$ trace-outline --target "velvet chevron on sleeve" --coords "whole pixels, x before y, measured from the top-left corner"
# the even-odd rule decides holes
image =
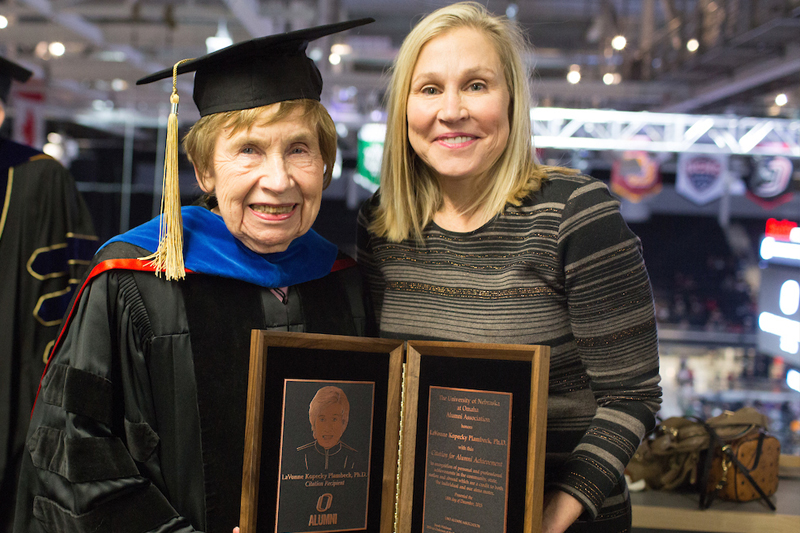
[[[0,139],[0,495],[0,531],[9,531],[13,523],[14,502],[19,469],[22,459],[31,410],[41,375],[66,309],[98,245],[89,212],[68,170],[51,157],[31,148],[6,139]]]
[[[619,205],[602,182],[585,176],[551,175],[541,190],[527,197],[520,206],[507,206],[505,211],[474,232],[455,234],[431,223],[425,228],[423,244],[408,240],[393,244],[366,231],[375,200],[363,206],[359,219],[358,261],[371,286],[374,307],[380,310],[380,332],[386,337],[548,345],[552,348],[549,390],[546,477],[547,485],[566,491],[582,501],[589,519],[599,520],[630,512],[622,473],[646,431],[653,427],[661,396],[656,331],[652,294],[638,239],[620,216]]]

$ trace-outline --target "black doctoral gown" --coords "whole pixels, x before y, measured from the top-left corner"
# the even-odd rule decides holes
[[[83,276],[97,245],[90,216],[69,172],[54,159],[34,149],[6,139],[0,139],[0,496],[0,531],[9,531],[12,525],[14,497],[17,481],[17,474],[34,399],[46,360],[73,292]]]
[[[72,312],[44,378],[33,415],[21,476],[15,531],[19,533],[54,531],[165,532],[198,530],[229,533],[238,522],[242,472],[250,330],[256,328],[269,330],[364,335],[368,329],[360,278],[354,262],[340,253],[331,273],[319,279],[290,286],[283,301],[268,289],[238,280],[202,274],[188,274],[185,280],[168,282],[152,273],[124,269],[127,263],[107,259],[143,257],[148,252],[131,244],[117,242],[103,248]],[[119,268],[100,273],[102,265]]]

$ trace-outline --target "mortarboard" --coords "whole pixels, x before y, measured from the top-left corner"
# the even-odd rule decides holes
[[[305,53],[310,41],[373,22],[372,17],[319,26],[258,38],[235,44],[198,58],[183,60],[173,66],[140,79],[136,83],[142,85],[172,77],[173,89],[171,97],[172,107],[168,122],[162,199],[159,246],[155,253],[143,259],[150,260],[159,274],[165,270],[166,279],[182,279],[185,275],[182,250],[183,242],[178,184],[177,93],[177,75],[195,71],[193,98],[202,116],[223,112],[255,108],[287,100],[302,99],[320,100],[322,88],[322,77],[314,62]]]
[[[136,83],[141,85],[173,77],[175,69],[177,75],[195,71],[193,98],[202,116],[220,112],[253,108],[291,99],[310,99],[319,100],[322,89],[322,78],[314,62],[305,54],[308,43],[319,38],[373,22],[372,17],[320,26],[258,38],[235,44],[198,58],[184,61],[175,68],[166,69],[140,79]]]
[[[25,83],[31,77],[32,73],[31,71],[14,62],[0,56],[0,99],[3,103],[7,103],[7,98],[9,93],[12,80],[14,80]]]

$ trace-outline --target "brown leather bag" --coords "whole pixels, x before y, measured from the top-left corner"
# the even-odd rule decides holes
[[[700,508],[707,508],[716,496],[726,500],[745,502],[762,498],[772,510],[776,510],[769,497],[777,492],[780,445],[778,439],[766,432],[768,422],[767,418],[751,408],[744,408],[734,413],[727,413],[708,420],[705,426],[711,438],[711,444],[705,460],[703,475],[704,481],[699,484],[700,494]]]
[[[780,452],[780,443],[777,438],[760,429],[755,429],[744,436],[720,447],[715,450],[711,470],[707,487],[707,491],[717,490],[717,496],[725,500],[747,502],[763,497],[744,473],[745,470],[766,496],[772,496],[778,489],[778,464]]]
[[[774,510],[774,506],[768,498],[777,491],[780,448],[779,440],[765,432],[770,420],[753,408],[746,407],[734,412],[727,412],[706,421],[695,418],[672,417],[661,422],[653,433],[643,441],[625,470],[633,482],[644,480],[650,489],[669,490],[688,486],[700,493],[700,509],[708,508],[717,496],[723,499],[737,501],[748,501],[761,498]]]

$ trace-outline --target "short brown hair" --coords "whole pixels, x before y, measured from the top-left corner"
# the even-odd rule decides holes
[[[331,405],[337,404],[341,406],[342,420],[343,425],[346,426],[349,419],[350,405],[347,396],[341,388],[333,386],[326,386],[319,389],[310,403],[309,408],[309,420],[313,429],[315,420],[320,411]]]
[[[213,164],[214,148],[219,135],[225,128],[232,128],[231,134],[250,129],[263,120],[263,112],[278,105],[277,111],[266,120],[266,124],[278,122],[299,108],[303,117],[309,117],[317,131],[321,154],[325,166],[323,188],[327,187],[331,180],[336,156],[337,136],[334,122],[323,105],[319,101],[308,99],[284,101],[255,108],[217,113],[203,117],[195,123],[185,137],[183,143],[188,158],[200,175],[206,175],[211,171]]]

